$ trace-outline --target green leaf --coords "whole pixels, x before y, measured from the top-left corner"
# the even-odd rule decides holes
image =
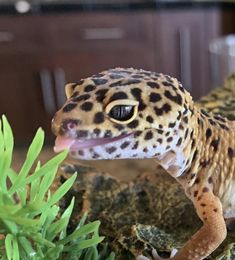
[[[50,227],[52,223],[56,218],[56,217],[59,212],[59,207],[55,205],[46,209],[46,213],[43,217],[43,213],[40,220],[42,224],[43,219],[44,221],[44,222],[42,226],[42,236],[51,241],[53,240],[51,238],[51,240],[47,238],[47,234],[48,230]]]
[[[18,188],[22,185],[25,185],[26,185],[32,182],[40,177],[44,176],[48,171],[57,165],[58,168],[59,166],[62,162],[67,156],[68,152],[66,151],[64,151],[57,155],[42,166],[39,170],[35,171],[32,175],[28,176],[25,181],[21,183],[21,185],[20,185],[16,185],[16,188]]]
[[[12,154],[14,144],[14,140],[12,130],[8,121],[5,115],[3,115],[2,118],[3,125],[4,141],[4,145],[6,150],[10,150],[11,152],[11,156]]]
[[[24,184],[24,181],[33,165],[40,152],[41,151],[44,140],[44,133],[42,129],[40,128],[39,128],[30,146],[27,154],[26,159],[15,182],[10,189],[9,191],[12,195],[20,186],[21,188]],[[26,196],[26,190],[25,192],[21,192],[21,199],[22,204],[25,204]]]
[[[2,120],[0,120],[0,154],[2,154],[3,153],[5,148],[4,137],[2,127]]]
[[[36,196],[35,195],[35,200],[37,200],[42,201],[45,195],[52,183],[54,179],[58,169],[58,165],[57,165],[49,171],[48,172],[46,175],[44,175],[40,183],[38,192]]]
[[[65,246],[64,248],[64,251],[67,252],[75,250],[80,250],[94,246],[98,244],[103,241],[104,237],[95,237],[95,238],[83,240],[79,241],[78,244],[73,245],[69,246]]]
[[[54,248],[50,248],[46,253],[44,258],[42,259],[47,260],[51,260],[58,259],[63,250],[63,245],[60,245]]]
[[[55,247],[55,244],[52,242],[42,237],[40,233],[29,233],[28,236],[29,238],[33,239],[33,240],[41,245],[51,248]]]
[[[12,184],[13,183],[16,181],[17,175],[15,171],[13,169],[9,168],[8,170],[7,168],[7,175],[9,178]]]
[[[24,237],[22,237],[22,236],[18,238],[19,244],[21,246],[25,253],[27,257],[27,258],[31,258],[35,256],[36,254],[35,250],[33,249],[32,245],[29,241],[29,240]]]
[[[72,186],[77,177],[77,176],[76,172],[75,174],[64,182],[55,192],[47,203],[48,204],[44,207],[46,208],[58,202],[68,191]],[[41,209],[44,210],[44,209],[45,208]]]
[[[13,259],[13,236],[12,234],[8,234],[5,239],[5,244],[7,259],[9,260]]]
[[[61,217],[61,218],[65,218],[67,219],[67,223],[65,227],[61,230],[59,238],[60,240],[64,238],[65,236],[66,238],[67,232],[67,226],[73,210],[74,206],[75,198],[73,197],[70,203],[70,204],[64,212]]]
[[[19,260],[20,259],[19,252],[18,242],[16,238],[13,238],[13,260]]]
[[[59,241],[58,240],[58,244],[66,244],[82,236],[86,236],[91,233],[93,233],[98,229],[100,225],[100,221],[94,221],[94,222],[87,224],[76,230],[71,234],[69,235],[65,238]]]
[[[38,193],[39,187],[38,182],[39,184],[40,177],[39,177],[35,179],[31,182],[30,192],[30,196],[29,194],[30,201],[29,201],[31,204],[32,200],[33,202],[35,197]],[[35,171],[38,171],[39,170],[41,166],[40,162],[39,160],[36,166]]]
[[[66,231],[69,220],[73,209],[74,203],[74,198],[73,198],[69,206],[64,212],[59,220],[50,225],[50,227],[48,227],[46,238],[51,241],[61,232],[60,236],[60,240],[61,239],[66,236]]]
[[[84,259],[85,257],[85,259],[94,260],[98,260],[98,251],[96,247],[94,246],[91,247],[87,249]]]
[[[108,260],[114,260],[115,258],[115,253],[113,252],[109,253],[111,254],[105,259]]]

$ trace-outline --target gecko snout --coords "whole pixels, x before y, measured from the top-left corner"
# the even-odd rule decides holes
[[[60,120],[58,116],[55,115],[55,116],[52,121],[52,131],[56,136],[61,135],[72,135],[78,130],[78,126],[81,124],[81,120],[75,119],[64,119]]]

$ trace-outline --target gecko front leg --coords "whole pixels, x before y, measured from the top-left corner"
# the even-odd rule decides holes
[[[208,187],[204,187],[194,194],[198,195],[194,197],[193,202],[199,217],[203,222],[203,225],[200,229],[172,259],[179,260],[181,259],[199,260],[204,258],[211,254],[223,241],[226,238],[227,232],[225,221],[223,215],[222,206],[220,200],[213,193]]]
[[[180,260],[199,260],[203,259],[212,253],[223,241],[226,237],[227,233],[225,221],[223,215],[221,203],[219,199],[213,193],[209,188],[202,188],[201,190],[196,192],[197,196],[195,196],[193,202],[196,209],[198,215],[203,222],[203,225],[197,233],[193,235],[191,239],[185,244],[183,248],[178,251],[174,256],[167,259]],[[160,260],[167,260],[165,258],[160,258],[156,252],[153,255],[153,259]],[[136,259],[141,259],[140,257]]]

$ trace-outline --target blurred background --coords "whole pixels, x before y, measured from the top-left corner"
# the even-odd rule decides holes
[[[177,77],[192,94],[196,100],[221,83],[224,76],[230,71],[234,60],[235,44],[234,37],[223,38],[235,32],[235,2],[215,1],[119,0],[44,0],[27,1],[0,0],[0,114],[6,114],[13,128],[17,145],[27,145],[40,125],[46,130],[47,142],[52,142],[53,138],[50,129],[50,122],[57,109],[61,107],[65,99],[64,86],[66,82],[77,82],[81,78],[89,76],[107,68],[118,67],[132,67],[161,72]]]

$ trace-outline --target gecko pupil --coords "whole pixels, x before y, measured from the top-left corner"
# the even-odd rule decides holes
[[[111,117],[114,119],[121,121],[125,121],[129,119],[133,116],[134,112],[134,106],[126,105],[117,105],[115,106],[110,110],[109,115]]]

